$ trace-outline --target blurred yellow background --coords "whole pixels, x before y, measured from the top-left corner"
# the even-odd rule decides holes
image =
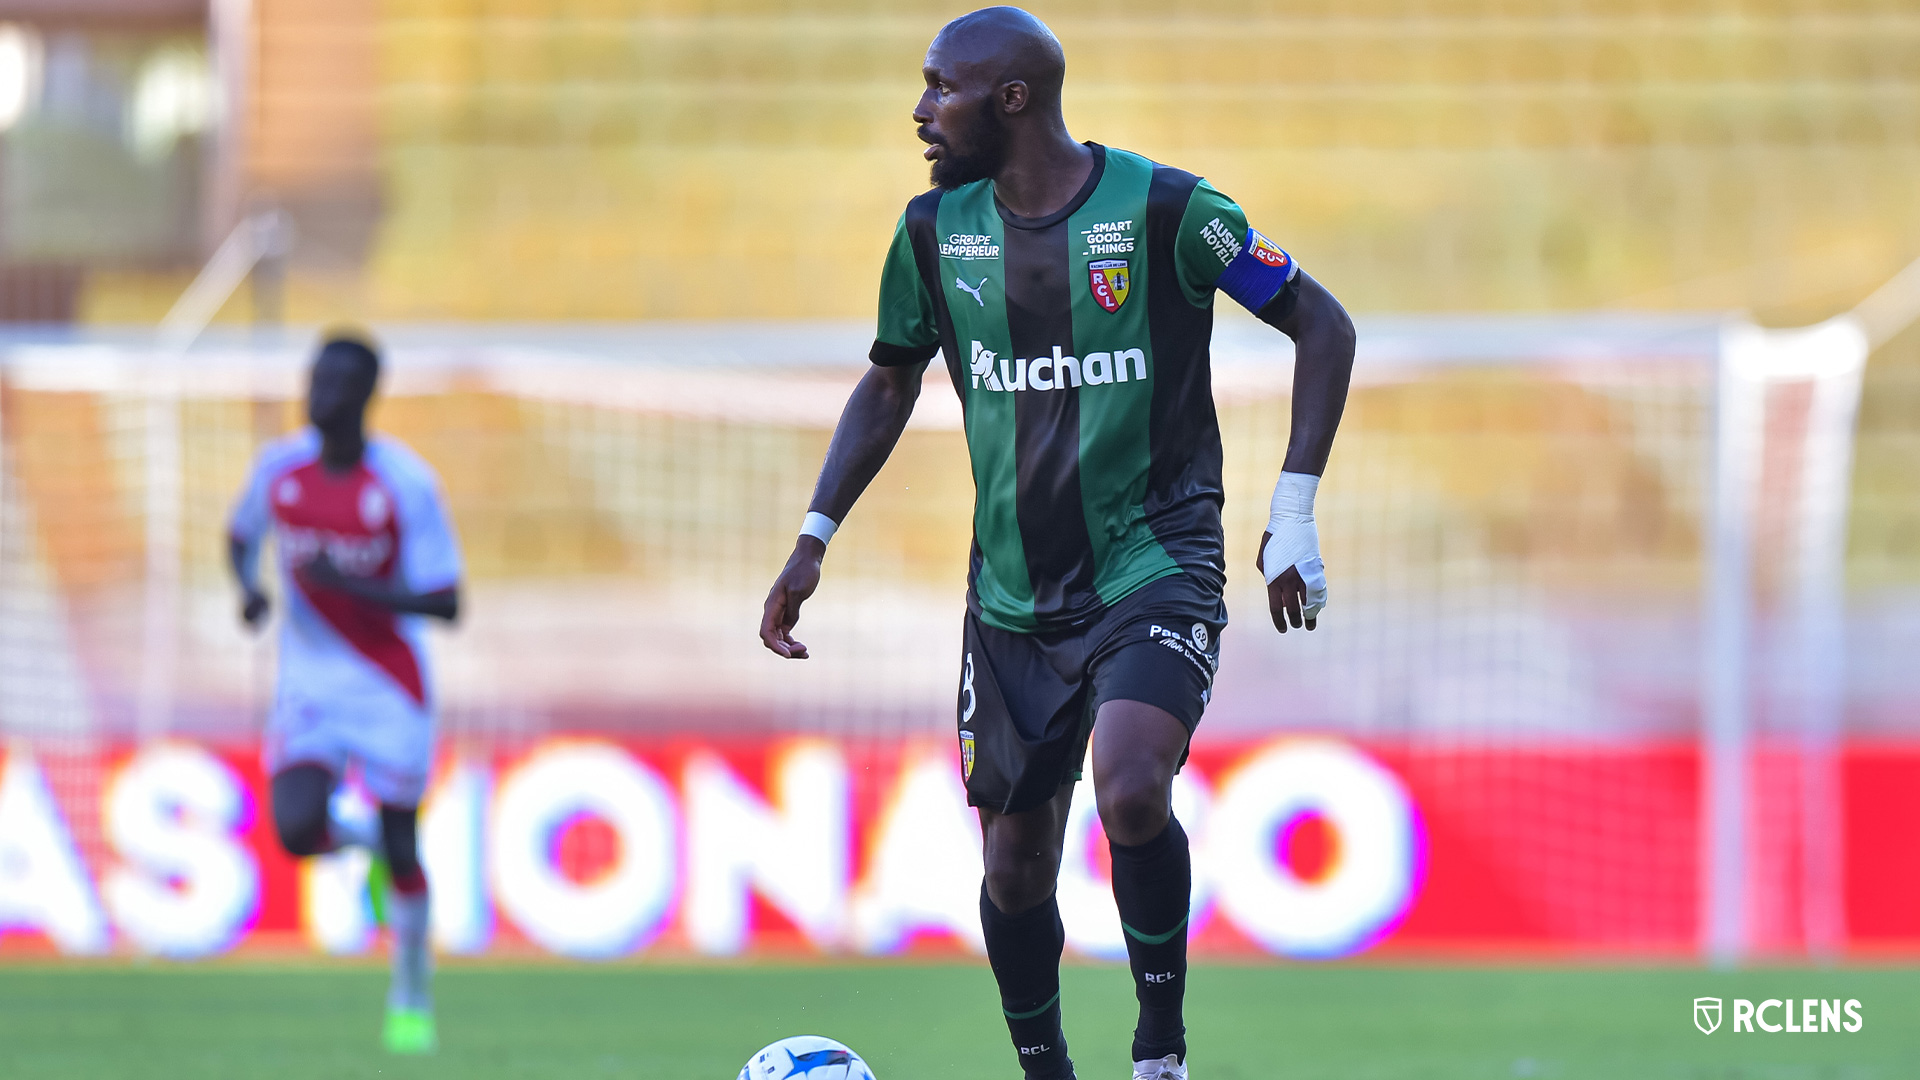
[[[1356,309],[1750,308],[1770,322],[1803,323],[1848,307],[1920,250],[1920,8],[1871,0],[1587,0],[1581,3],[1394,2],[1162,4],[1076,1],[1033,5],[1063,38],[1069,61],[1067,116],[1075,135],[1129,148],[1212,177]],[[919,61],[933,32],[966,5],[829,0],[714,3],[599,0],[256,0],[243,128],[245,187],[255,201],[287,206],[302,227],[288,314],[297,321],[347,315],[410,319],[860,318],[870,314],[878,256],[902,204],[926,184],[909,113],[920,90]],[[81,306],[92,321],[150,320],[177,295],[180,273],[95,274]]]

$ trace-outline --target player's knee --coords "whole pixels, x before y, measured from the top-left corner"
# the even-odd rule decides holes
[[[284,849],[290,854],[301,857],[322,854],[332,849],[328,828],[328,804],[333,784],[332,773],[317,765],[301,764],[281,771],[272,778],[271,807],[276,832]]]
[[[985,868],[986,888],[990,899],[1004,914],[1017,915],[1043,902],[1052,894],[1058,874],[1058,861],[1042,852],[1023,857],[1016,857],[1003,853],[988,858]]]
[[[310,806],[288,806],[276,801],[273,809],[274,823],[282,846],[291,855],[302,857],[322,854],[330,850],[325,802],[320,804],[317,811]]]
[[[1128,846],[1147,843],[1165,829],[1170,815],[1170,787],[1148,770],[1121,772],[1102,778],[1097,798],[1097,807],[1104,830],[1112,842]]]

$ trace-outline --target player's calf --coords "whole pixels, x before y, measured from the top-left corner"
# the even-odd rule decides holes
[[[1170,1057],[1183,1063],[1186,1052],[1183,1007],[1187,970],[1187,932],[1191,887],[1191,862],[1188,838],[1171,811],[1171,782],[1189,738],[1187,728],[1172,713],[1137,700],[1112,700],[1099,711],[1094,748],[1098,807],[1109,838],[1114,893],[1123,927],[1140,1010],[1130,1056],[1137,1063],[1158,1065]]]
[[[1122,923],[1140,1010],[1130,1055],[1136,1063],[1157,1061],[1172,1056],[1183,1062],[1186,1052],[1183,1004],[1187,973],[1187,939],[1191,886],[1191,863],[1188,839],[1178,820],[1169,816],[1159,834],[1142,844],[1128,845],[1110,841],[1114,893]]]
[[[419,860],[417,834],[417,808],[383,805],[380,812],[383,847],[389,868],[391,893],[388,899],[389,924],[392,934],[392,979],[388,1003],[390,1012],[431,1015],[431,948],[429,938],[429,897],[426,877]]]
[[[990,964],[999,987],[1003,1013],[1026,1080],[1070,1080],[1074,1073],[1062,1027],[1059,966],[1066,936],[1055,896],[1050,892],[1042,902],[1013,915],[997,907],[984,886],[980,898],[980,913]]]
[[[418,808],[382,804],[380,811],[382,849],[387,860],[395,892],[405,895],[426,893],[427,883],[418,853],[417,824]]]
[[[1061,1024],[1059,966],[1065,939],[1055,891],[1072,788],[1069,783],[1042,805],[1012,815],[981,810],[985,870],[979,904],[982,929],[989,960],[999,989],[1003,1013],[1023,1071],[1028,1080],[1068,1080],[1074,1075]]]

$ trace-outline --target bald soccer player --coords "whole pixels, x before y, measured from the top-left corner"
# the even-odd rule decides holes
[[[883,268],[878,329],[867,370],[839,420],[796,548],[767,597],[760,637],[770,651],[798,660],[809,654],[791,632],[818,583],[828,540],[895,447],[936,352],[962,401],[977,499],[956,713],[964,781],[983,828],[985,877],[979,902],[986,945],[1019,1062],[1029,1080],[1074,1076],[1061,1026],[1059,963],[1065,938],[1055,896],[1068,808],[1092,732],[1092,766],[1140,1011],[1131,1051],[1136,1080],[1187,1077],[1183,1007],[1191,871],[1187,837],[1170,810],[1171,784],[1209,697],[1225,623],[1222,450],[1210,385],[1209,343],[1216,293],[1232,298],[1296,343],[1290,442],[1258,557],[1275,629],[1313,628],[1327,597],[1312,504],[1347,395],[1356,339],[1342,305],[1245,219],[1241,207],[1195,175],[1069,135],[1060,110],[1065,58],[1057,38],[1028,12],[1006,7],[976,11],[945,26],[925,55],[925,91],[913,113],[935,188],[909,201]]]

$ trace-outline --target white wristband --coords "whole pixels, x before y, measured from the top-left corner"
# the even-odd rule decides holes
[[[809,511],[806,515],[799,535],[816,537],[825,545],[829,543],[837,530],[837,523],[824,514]]]
[[[1314,502],[1320,478],[1310,474],[1282,472],[1276,483],[1270,506],[1269,531],[1279,532],[1279,527],[1288,523],[1312,522],[1314,514]]]

